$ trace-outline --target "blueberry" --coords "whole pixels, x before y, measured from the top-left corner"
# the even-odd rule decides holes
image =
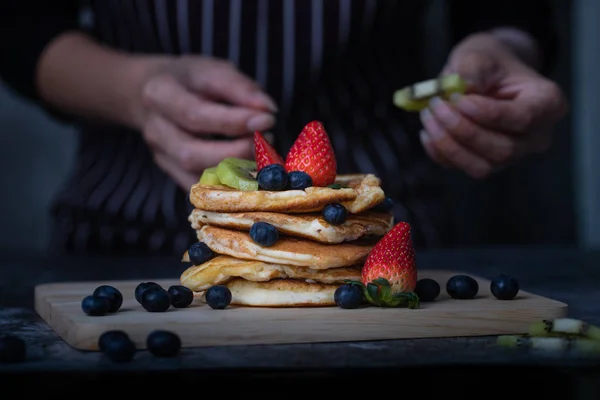
[[[344,284],[337,288],[334,294],[334,300],[337,305],[341,308],[348,309],[353,309],[358,307],[363,301],[363,294],[361,289],[359,286],[351,284]]]
[[[287,189],[292,190],[303,190],[309,187],[313,186],[312,177],[303,171],[291,171],[288,176],[289,176]]]
[[[154,282],[141,282],[136,286],[135,293],[135,298],[137,302],[141,304],[141,301],[143,293],[148,289],[153,288],[161,288],[161,287],[158,283]]]
[[[152,355],[159,357],[174,357],[179,354],[181,347],[181,341],[178,335],[172,332],[163,330],[154,330],[148,336],[146,342],[147,348]]]
[[[471,299],[475,297],[478,292],[479,286],[476,280],[469,276],[465,275],[455,275],[448,280],[446,284],[446,291],[452,298],[457,299]]]
[[[288,182],[289,178],[287,173],[282,165],[278,164],[271,164],[264,167],[258,172],[257,179],[259,187],[264,190],[275,191],[280,191],[286,189]]]
[[[490,289],[492,293],[497,299],[504,300],[511,300],[515,298],[518,293],[520,288],[517,279],[511,276],[501,274],[501,275],[493,279],[490,284]]]
[[[425,302],[432,301],[439,296],[441,290],[440,286],[438,282],[432,279],[428,278],[424,278],[417,281],[415,289],[415,292],[419,298],[420,301]]]
[[[193,302],[194,296],[193,291],[187,287],[180,285],[173,285],[168,288],[168,292],[170,296],[171,300],[171,305],[177,308],[184,308],[189,306]]]
[[[277,242],[279,238],[279,233],[275,226],[265,222],[255,222],[250,229],[249,233],[253,241],[261,246],[266,247],[270,246]]]
[[[110,360],[117,363],[123,363],[131,361],[136,352],[136,346],[128,335],[115,333],[110,334],[106,333],[106,335],[100,344],[103,354]]]
[[[152,288],[145,291],[142,295],[141,304],[143,308],[150,312],[164,312],[168,310],[171,305],[171,299],[169,293],[163,288]]]
[[[16,363],[23,362],[26,357],[26,345],[24,341],[20,338],[16,336],[9,334],[0,337],[0,362],[5,363]]]
[[[85,314],[92,316],[101,316],[105,315],[109,312],[110,306],[110,301],[107,297],[101,296],[87,295],[89,296],[84,297],[81,303],[81,307]]]
[[[98,341],[98,345],[100,352],[104,352],[107,347],[107,344],[114,340],[122,340],[118,337],[123,337],[128,338],[128,334],[122,330],[110,330],[104,332],[99,336]]]
[[[208,261],[214,257],[215,253],[203,242],[196,242],[192,244],[188,250],[188,255],[190,260],[193,265],[200,265]]]
[[[228,287],[220,285],[216,285],[210,287],[205,294],[205,301],[211,308],[216,309],[225,309],[231,303],[232,297],[231,291]]]
[[[108,285],[101,285],[96,288],[93,293],[94,296],[98,296],[107,297],[109,300],[110,306],[108,312],[111,313],[115,312],[119,310],[123,302],[123,297],[121,292],[116,288],[112,286]]]
[[[346,220],[348,213],[346,208],[342,205],[338,203],[333,203],[325,206],[322,212],[323,218],[329,223],[333,225],[338,225],[343,224]]]
[[[385,199],[374,207],[373,208],[374,211],[380,212],[384,212],[386,213],[391,211],[394,205],[394,200],[390,197],[386,197]]]

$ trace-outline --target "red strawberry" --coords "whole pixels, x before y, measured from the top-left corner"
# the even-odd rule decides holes
[[[296,171],[304,171],[311,177],[314,186],[326,186],[335,182],[337,167],[335,155],[329,138],[321,122],[317,121],[310,121],[303,129],[292,146],[286,158],[285,168],[287,172]]]
[[[254,142],[255,158],[257,166],[257,171],[268,165],[273,164],[278,164],[283,165],[285,164],[283,159],[277,152],[269,143],[260,132],[256,131],[254,134]]]
[[[408,303],[409,308],[416,308],[420,302],[414,291],[417,280],[417,272],[414,249],[411,236],[411,225],[405,222],[399,222],[383,237],[378,241],[369,254],[362,269],[362,283],[365,289],[365,296],[368,301],[376,305],[394,307]]]

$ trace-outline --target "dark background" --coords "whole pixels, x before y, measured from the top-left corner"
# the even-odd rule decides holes
[[[578,236],[574,159],[572,127],[573,117],[571,112],[557,127],[554,145],[548,153],[537,156],[484,181],[473,181],[459,173],[447,172],[447,198],[457,231],[453,247],[509,245],[530,246],[548,245],[555,246],[577,246],[581,240]],[[70,166],[75,145],[75,136],[70,127],[61,125],[52,120],[35,107],[23,102],[2,86],[0,81],[0,158],[2,201],[0,216],[0,246],[12,250],[28,252],[42,251],[46,245],[49,225],[47,213],[48,203]],[[557,1],[557,21],[560,39],[558,61],[550,76],[562,87],[568,98],[572,98],[572,1]],[[435,41],[436,46],[429,45],[431,74],[436,74],[444,63],[447,49],[436,44],[443,43],[443,7],[434,0],[426,30],[425,41]]]

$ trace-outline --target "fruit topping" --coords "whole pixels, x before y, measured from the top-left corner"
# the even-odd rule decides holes
[[[81,307],[84,313],[91,316],[102,316],[106,315],[109,311],[110,307],[110,302],[109,298],[102,296],[89,295],[84,297],[81,303]]]
[[[229,306],[232,300],[232,294],[229,288],[225,286],[220,285],[216,285],[210,287],[205,294],[205,301],[211,308],[216,309],[224,309]]]
[[[168,310],[171,305],[171,299],[168,291],[161,287],[152,287],[145,290],[141,297],[141,304],[144,309],[150,312],[164,312]]]
[[[280,191],[285,190],[288,184],[289,179],[288,174],[283,166],[279,164],[270,164],[259,170],[257,177],[258,184],[261,189],[269,191]]]
[[[254,150],[256,163],[256,167],[258,171],[269,165],[275,164],[284,165],[284,160],[264,137],[259,131],[254,133]]]
[[[258,190],[258,183],[254,176],[257,171],[257,165],[255,161],[247,160],[231,157],[222,160],[216,167],[216,174],[219,180],[222,184],[232,188],[244,191],[251,191]]]
[[[419,298],[420,302],[427,302],[435,300],[439,295],[441,290],[440,286],[438,282],[432,279],[428,278],[424,278],[417,281],[415,288],[415,292]]]
[[[303,129],[296,139],[287,155],[285,163],[285,167],[288,172],[295,171],[302,171],[307,173],[311,177],[313,185],[323,187],[334,183],[337,171],[337,165],[335,155],[329,138],[321,122],[317,121],[310,121]]]
[[[491,292],[496,299],[505,300],[511,300],[515,298],[519,291],[519,284],[516,278],[502,274],[501,275],[491,280],[490,287]]]
[[[291,171],[288,175],[288,183],[287,190],[303,190],[309,187],[313,186],[312,179],[308,174],[302,171]]]
[[[128,335],[121,331],[109,331],[102,334],[99,339],[99,346],[103,354],[110,360],[117,363],[124,363],[132,360],[136,352],[136,346]]]
[[[438,78],[419,82],[396,91],[393,96],[393,101],[394,105],[406,111],[420,111],[429,106],[429,100],[435,96],[439,96],[445,99],[449,99],[452,94],[456,93],[463,94],[466,90],[466,82],[457,74],[451,74]]]
[[[379,203],[374,207],[373,206],[373,211],[387,213],[391,211],[394,205],[394,200],[390,197],[386,197],[383,201]]]
[[[212,259],[216,255],[213,250],[208,247],[204,242],[194,242],[188,250],[188,255],[190,262],[194,265],[200,265]]]
[[[265,222],[255,222],[251,227],[249,233],[250,236],[254,242],[261,246],[266,247],[270,246],[277,242],[279,238],[279,233],[275,226]]]
[[[146,343],[147,348],[150,353],[157,357],[168,358],[177,356],[179,354],[181,347],[181,341],[179,336],[174,332],[163,330],[154,330],[147,336]]]
[[[24,340],[18,337],[11,334],[6,334],[0,337],[0,362],[5,363],[16,363],[23,362],[26,358],[26,345]]]
[[[388,307],[397,307],[405,305],[411,308],[419,308],[419,298],[414,291],[416,286],[417,278],[417,272],[414,249],[411,234],[411,225],[405,222],[399,222],[375,244],[369,253],[362,269],[362,279],[358,284],[362,286],[364,295],[367,301],[377,306]]]
[[[478,282],[470,276],[466,275],[455,275],[448,280],[446,284],[446,290],[448,294],[451,297],[455,299],[472,299],[477,295],[479,288]]]
[[[95,296],[99,296],[108,298],[110,304],[108,312],[113,313],[119,310],[123,302],[123,297],[121,292],[116,288],[112,286],[108,285],[101,285],[96,288],[92,294]]]
[[[185,308],[189,306],[193,302],[194,298],[193,291],[187,287],[180,285],[173,285],[168,288],[168,292],[170,296],[171,300],[171,305],[176,308]]]
[[[161,287],[158,283],[152,282],[141,282],[136,286],[135,291],[135,298],[137,302],[141,304],[142,298],[143,293],[148,289],[153,288],[161,288]]]
[[[334,293],[334,300],[337,306],[344,309],[354,309],[360,306],[364,302],[364,298],[362,289],[359,285],[347,283],[338,287]]]
[[[348,213],[347,209],[341,204],[337,203],[327,204],[323,209],[322,214],[324,220],[333,225],[341,225],[346,221]]]
[[[221,183],[216,173],[216,167],[209,167],[204,170],[199,180],[199,184],[212,186],[213,185],[220,185]]]

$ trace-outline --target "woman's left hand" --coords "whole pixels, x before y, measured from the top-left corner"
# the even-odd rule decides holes
[[[467,82],[469,87],[467,94],[454,97],[448,102],[437,98],[432,99],[428,108],[420,112],[424,129],[421,133],[421,141],[428,155],[439,164],[460,169],[473,178],[484,178],[499,169],[514,163],[526,155],[545,151],[551,146],[553,127],[567,112],[567,103],[559,86],[541,75],[525,63],[507,46],[490,34],[478,34],[465,39],[454,48],[442,73],[459,73]]]

